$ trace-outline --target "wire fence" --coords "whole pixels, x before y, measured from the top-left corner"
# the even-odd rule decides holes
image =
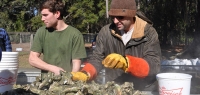
[[[32,36],[34,38],[35,33],[29,32],[8,32],[10,39],[12,43],[17,43],[15,44],[20,43],[27,43],[31,42]],[[94,36],[95,38],[97,34],[87,33],[89,34],[83,34],[84,42],[87,43],[91,43],[94,38]]]

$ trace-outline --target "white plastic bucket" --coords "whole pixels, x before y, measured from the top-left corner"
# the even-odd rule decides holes
[[[18,68],[4,68],[0,67],[0,93],[4,93],[3,92],[11,90],[14,84],[16,83],[17,75]]]
[[[191,81],[192,76],[188,74],[180,73],[159,73],[161,74],[157,74],[156,77],[158,81],[159,89],[159,95],[190,95],[190,91]]]
[[[2,52],[2,61],[0,63],[0,93],[2,93],[6,91],[11,90],[14,84],[16,83],[18,71],[18,52]]]
[[[18,67],[18,62],[6,63],[7,62],[3,63],[5,62],[0,62],[0,67],[7,66],[11,66]]]
[[[13,68],[18,68],[17,64],[16,66],[10,66],[12,65],[8,66],[0,66],[0,68],[8,68],[6,69]]]
[[[3,57],[0,62],[3,63],[4,62],[8,63],[13,62],[18,62],[18,58],[17,57],[9,58]]]
[[[13,58],[14,56],[14,58],[18,57],[18,52],[2,52],[2,58]]]

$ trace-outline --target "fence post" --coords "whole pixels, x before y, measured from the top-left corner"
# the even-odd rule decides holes
[[[30,39],[30,50],[33,42],[33,34],[31,34]]]
[[[20,43],[22,43],[22,34],[20,32]]]

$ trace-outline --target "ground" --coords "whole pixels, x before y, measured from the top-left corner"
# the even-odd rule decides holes
[[[19,44],[12,44],[12,51],[15,52],[17,48],[22,48],[22,51],[19,51],[19,68],[34,68],[28,63],[28,59],[30,50],[30,43],[23,43]]]

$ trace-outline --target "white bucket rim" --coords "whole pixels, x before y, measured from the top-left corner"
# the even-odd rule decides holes
[[[159,79],[175,79],[173,80],[178,79],[176,80],[185,79],[191,79],[192,77],[192,75],[183,73],[160,73],[156,75],[156,78]],[[173,77],[173,75],[182,75],[182,77]],[[172,76],[170,77],[166,75],[168,75]]]
[[[18,65],[0,65],[0,69],[7,68],[14,67],[18,68]]]
[[[0,64],[9,64],[18,63],[18,61],[2,61],[4,62],[0,62]]]
[[[10,62],[18,62],[18,60],[19,62],[18,57],[2,57],[1,61],[0,62],[0,63],[4,63],[7,62],[5,63]]]
[[[9,64],[10,63],[17,63],[19,61],[15,60],[17,61],[12,60],[14,61],[4,61],[4,60],[0,62],[0,64],[5,63]]]
[[[2,58],[9,58],[18,57],[19,52],[4,52],[6,51],[2,52]]]
[[[5,63],[10,62],[14,62],[12,61],[17,62],[19,61],[17,59],[11,60],[2,59],[0,62],[1,63],[7,62]]]
[[[7,57],[3,57],[3,59],[8,59],[6,60],[10,59],[14,60],[12,59],[18,59],[18,57],[13,57],[11,58]]]
[[[20,52],[10,52],[2,51],[2,55],[5,54],[18,54]]]
[[[14,69],[18,69],[18,67],[10,67],[4,68],[6,67],[2,68],[4,67],[0,68],[0,72],[2,70],[9,70]]]
[[[18,68],[7,68],[5,69],[0,69],[0,71],[11,70],[19,71],[18,70]]]
[[[8,63],[0,63],[0,67],[2,64],[3,66],[6,65],[17,64],[19,63],[14,62],[10,62]]]
[[[1,60],[0,63],[5,63],[12,62],[10,63],[14,62],[18,62],[18,60]]]
[[[16,63],[12,63],[14,64],[1,64],[0,67],[9,66],[18,66],[18,64]]]
[[[2,58],[18,58],[18,55],[14,56],[16,55],[2,55]]]

